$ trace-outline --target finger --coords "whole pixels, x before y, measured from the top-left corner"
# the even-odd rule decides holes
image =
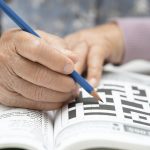
[[[80,42],[78,41],[82,41],[82,35],[81,37],[80,33],[76,32],[78,33],[74,33],[69,35],[64,38],[66,42],[70,49],[71,48],[72,48]]]
[[[67,93],[59,92],[42,87],[38,86],[37,86],[18,77],[16,76],[15,75],[13,80],[15,81],[13,85],[12,89],[23,96],[27,98],[35,101],[48,102],[63,102],[74,97],[73,95],[74,93],[69,92]]]
[[[37,30],[37,32],[41,37],[43,39],[52,46],[55,46],[53,47],[58,46],[56,47],[67,49],[68,48],[66,43],[65,43],[64,39],[61,38],[55,35],[51,34],[49,34],[40,30]]]
[[[17,93],[9,91],[3,87],[0,87],[0,91],[1,90],[3,94],[1,94],[0,101],[0,103],[6,106],[24,108],[39,110],[51,110],[60,108],[63,104],[64,103],[59,103],[43,102],[33,101],[33,100],[26,98],[23,96]]]
[[[101,75],[103,68],[103,64],[105,56],[104,55],[104,50],[100,48],[102,47],[97,46],[92,46],[90,50],[89,51],[87,63],[87,69],[88,67],[87,71],[88,69],[87,74],[87,78],[90,83],[95,87],[98,86],[99,81],[101,77]]]
[[[37,63],[34,63],[18,55],[16,55],[16,56],[12,61],[14,62],[9,65],[11,65],[13,70],[17,75],[25,80],[26,80],[36,85],[50,89],[61,92],[70,92],[76,89],[77,87],[74,81],[71,77],[61,74],[60,74],[49,69],[48,68],[41,65]]]
[[[78,61],[75,65],[75,70],[81,74],[85,69],[86,67],[86,63],[88,51],[88,44],[87,46],[86,42],[81,42],[77,44],[73,50],[74,54],[75,52],[78,57]]]
[[[42,39],[36,37],[28,33],[21,31],[18,32],[17,31],[14,37],[14,40],[17,53],[26,58],[34,62],[37,62],[55,71],[62,73],[69,74],[73,71],[74,67],[74,65],[72,61],[66,56],[61,53],[55,48],[51,46],[46,42]]]
[[[78,61],[77,56],[69,50],[68,49],[67,45],[64,39],[61,38],[57,36],[43,32],[44,31],[37,30],[39,31],[37,31],[42,38],[50,45],[60,51],[60,52],[68,57],[75,63]]]

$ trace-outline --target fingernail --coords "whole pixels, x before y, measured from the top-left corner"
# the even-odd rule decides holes
[[[73,96],[78,96],[80,92],[79,89],[80,88],[75,88],[72,92]]]
[[[73,65],[71,64],[66,64],[64,68],[64,73],[66,74],[70,74],[73,70]]]
[[[97,80],[94,78],[93,78],[89,80],[90,84],[94,87],[96,87],[97,83]]]

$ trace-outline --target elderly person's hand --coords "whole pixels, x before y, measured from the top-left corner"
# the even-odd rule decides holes
[[[66,46],[64,41],[60,38],[53,35],[50,35],[43,32],[39,32],[42,38],[41,39],[23,31],[13,29],[3,34],[0,40],[0,103],[7,106],[11,106],[27,108],[33,109],[46,110],[54,109],[60,107],[65,101],[69,100],[75,96],[77,92],[77,87],[73,79],[68,76],[74,69],[74,65],[77,60],[76,56],[70,51],[66,50]]]
[[[120,29],[117,24],[113,23],[109,23],[90,29],[85,29],[67,36],[65,39],[69,47],[69,49],[73,50],[74,52],[78,54],[79,60],[76,64],[75,67],[75,71],[76,69],[79,73],[83,73],[86,69],[87,73],[87,78],[92,85],[96,87],[98,84],[101,77],[101,75],[104,63],[108,62],[111,63],[116,64],[120,64],[122,60],[123,56],[123,38],[122,33]],[[81,45],[85,48],[81,50],[78,48],[78,45]]]

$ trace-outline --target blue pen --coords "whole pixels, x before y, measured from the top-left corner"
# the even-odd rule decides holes
[[[36,36],[40,38],[40,36],[26,23],[7,5],[4,1],[5,0],[0,0],[0,7],[14,22],[23,30]],[[97,93],[91,85],[80,75],[74,70],[70,75],[74,80],[76,82],[82,87],[90,94],[98,100],[102,101],[103,102]]]

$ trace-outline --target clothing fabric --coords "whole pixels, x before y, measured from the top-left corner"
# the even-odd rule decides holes
[[[123,32],[124,44],[125,42],[124,46],[125,50],[124,55],[124,59],[123,61],[124,63],[135,59],[141,59],[150,60],[150,18],[127,18],[125,19],[121,19],[117,21],[119,25]]]

